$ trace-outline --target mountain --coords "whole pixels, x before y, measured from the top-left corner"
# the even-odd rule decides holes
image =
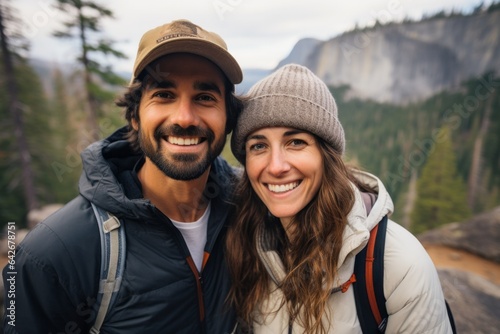
[[[284,65],[292,63],[302,64],[306,64],[308,59],[317,47],[323,43],[322,41],[317,39],[311,38],[305,38],[300,40],[299,40],[290,53],[286,58],[279,62],[277,68],[281,67]]]
[[[401,104],[423,100],[441,91],[457,89],[462,82],[490,71],[500,72],[500,10],[492,11],[488,10],[469,15],[456,14],[448,16],[431,18],[417,22],[392,23],[348,32],[323,42],[309,39],[300,40],[286,58],[278,66],[293,62],[301,64],[309,68],[328,84],[334,86],[349,85],[351,89],[350,94],[354,97],[382,102]]]
[[[236,93],[241,94],[247,93],[250,88],[258,81],[263,78],[271,72],[271,70],[267,69],[244,69],[246,68],[242,69],[243,73],[243,80],[241,83],[237,85],[235,89]]]

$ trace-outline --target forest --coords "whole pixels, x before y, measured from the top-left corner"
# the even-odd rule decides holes
[[[424,101],[402,106],[348,98],[349,86],[330,87],[339,107],[339,115],[347,136],[346,160],[350,163],[380,176],[395,201],[394,219],[415,232],[421,232],[447,223],[464,220],[474,214],[488,210],[500,204],[500,100],[498,93],[500,78],[491,71],[462,83],[460,90],[439,92]],[[77,40],[81,49],[80,56],[75,61],[79,67],[69,75],[57,69],[48,74],[51,87],[47,88],[24,54],[30,42],[17,32],[19,21],[9,1],[0,5],[1,66],[0,71],[0,178],[0,226],[15,221],[20,227],[27,226],[28,211],[53,203],[66,203],[78,194],[78,181],[81,170],[80,153],[90,143],[106,136],[125,123],[122,111],[114,105],[114,99],[126,84],[126,80],[112,72],[111,68],[96,61],[97,55],[104,54],[113,57],[125,57],[122,53],[114,48],[113,41],[103,39],[92,43],[86,36],[100,33],[100,20],[113,17],[110,10],[93,2],[57,0],[57,8],[68,17],[62,31],[54,31],[54,37]],[[223,155],[231,162],[235,163],[227,144]]]
[[[403,106],[397,106],[353,99],[344,100],[348,87],[331,88],[339,106],[339,116],[344,126],[347,139],[347,160],[357,166],[379,175],[395,201],[395,220],[414,231],[419,232],[448,223],[465,221],[471,215],[490,210],[500,203],[500,101],[498,93],[500,78],[491,73],[487,73],[480,77],[471,79],[461,85],[461,89],[455,92],[441,92],[424,101]]]

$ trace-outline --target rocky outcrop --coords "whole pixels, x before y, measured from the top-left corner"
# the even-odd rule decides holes
[[[363,99],[370,99],[380,102],[403,104],[424,99],[433,95],[440,91],[458,89],[461,83],[471,78],[477,77],[491,71],[500,72],[500,10],[467,16],[455,16],[412,23],[392,24],[362,31],[349,32],[323,42],[299,41],[287,58],[280,62],[280,66],[290,62],[296,62],[308,67],[329,85],[350,85],[351,95]]]
[[[452,311],[455,321],[457,332],[461,334],[490,333],[500,333],[500,319],[498,316],[498,310],[500,310],[500,286],[496,285],[489,281],[475,274],[465,271],[453,269],[439,269],[438,272],[446,299]]]
[[[418,235],[418,239],[429,249],[429,245],[448,246],[453,252],[449,254],[454,256],[449,260],[460,264],[452,266],[448,263],[440,261],[437,257],[433,259],[437,267],[444,294],[452,310],[456,324],[458,333],[500,333],[500,319],[497,314],[500,309],[500,287],[498,277],[500,258],[500,206],[491,211],[475,216],[464,222],[448,224],[440,228],[428,231],[422,234]],[[471,253],[478,256],[476,260],[467,259],[463,254],[470,254],[466,257],[472,257]],[[479,271],[472,269],[479,264],[483,270]],[[442,252],[447,247],[440,247]],[[434,252],[430,252],[431,257]]]
[[[442,226],[444,227],[425,232],[417,237],[423,244],[435,244],[444,245],[459,249],[464,250],[500,264],[500,206],[493,210],[473,217],[467,221],[462,223],[453,223]]]

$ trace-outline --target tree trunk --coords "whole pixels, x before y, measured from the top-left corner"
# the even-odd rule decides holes
[[[475,140],[473,154],[471,164],[471,169],[469,174],[468,183],[468,198],[467,198],[469,207],[473,210],[475,209],[476,199],[478,196],[479,187],[481,183],[481,175],[483,162],[483,158],[482,156],[483,152],[484,140],[488,132],[490,121],[490,116],[492,112],[492,108],[493,102],[495,98],[494,92],[489,98],[486,103],[485,110],[478,134]]]
[[[8,104],[8,110],[13,122],[14,134],[20,158],[22,178],[23,195],[28,210],[32,210],[38,208],[38,203],[34,181],[34,175],[31,163],[31,155],[29,151],[24,129],[23,114],[22,105],[18,99],[19,91],[15,77],[12,56],[9,49],[8,38],[5,33],[4,19],[3,14],[3,7],[0,5],[0,40],[6,81],[6,85]]]
[[[403,217],[401,223],[401,225],[408,229],[411,229],[411,213],[414,209],[417,196],[418,196],[417,191],[417,182],[418,178],[416,169],[411,170],[411,176],[408,190],[405,203],[403,210]]]
[[[91,92],[92,82],[91,71],[89,65],[89,61],[87,51],[87,43],[84,24],[83,20],[82,7],[78,8],[79,14],[79,20],[80,40],[82,51],[82,62],[84,66],[84,77],[87,103],[88,105],[88,128],[90,132],[90,135],[84,137],[90,138],[95,141],[100,138],[100,129],[98,123],[99,105],[97,100],[92,91]]]

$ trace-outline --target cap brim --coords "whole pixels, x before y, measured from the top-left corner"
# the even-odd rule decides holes
[[[152,62],[160,57],[170,54],[177,53],[188,53],[198,55],[208,59],[217,65],[227,77],[232,84],[240,84],[243,78],[241,69],[235,59],[224,49],[214,43],[196,38],[187,38],[185,37],[181,39],[167,41],[169,43],[160,44],[150,51],[146,57],[134,68],[133,79],[137,78],[144,69]]]

